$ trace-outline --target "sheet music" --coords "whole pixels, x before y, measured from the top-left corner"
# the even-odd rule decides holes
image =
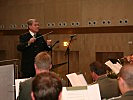
[[[122,66],[123,65],[121,65],[117,62],[118,63],[114,64],[109,60],[110,61],[105,62],[106,65],[111,68],[114,73],[117,74],[118,74]]]
[[[122,67],[122,65],[117,62],[118,63],[114,64],[115,67],[117,71],[117,73],[116,71],[117,75]]]
[[[100,89],[99,88],[99,84],[92,84],[94,85],[89,85],[87,91],[89,96],[88,100],[101,100]]]
[[[19,86],[20,82],[23,82],[27,80],[28,79],[30,78],[27,78],[23,79],[15,79],[15,83],[16,91],[16,100],[19,94]]]
[[[72,86],[87,86],[87,83],[83,75],[84,74],[77,75],[76,73],[73,73],[66,75],[68,78]]]
[[[91,85],[87,86],[87,89],[72,90],[67,90],[66,87],[63,87],[62,94],[62,100],[101,100],[100,92],[99,89],[99,85],[97,84],[93,84],[95,85]]]
[[[87,90],[75,90],[67,91],[66,87],[63,87],[62,94],[62,100],[88,100],[87,97]]]
[[[82,84],[82,85],[87,86],[87,82],[84,77],[83,74],[79,74],[78,77],[80,80]]]
[[[68,78],[72,86],[83,86],[81,81],[79,79],[76,73],[74,73],[66,75]]]

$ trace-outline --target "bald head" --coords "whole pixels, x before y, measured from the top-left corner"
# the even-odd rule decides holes
[[[119,76],[119,77],[123,79],[129,88],[133,88],[133,64],[128,64],[124,66],[123,66],[120,71]]]

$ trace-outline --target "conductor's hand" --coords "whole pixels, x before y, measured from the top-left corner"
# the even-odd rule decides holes
[[[32,37],[34,38],[31,38],[28,42],[28,44],[34,43],[36,40],[36,38]]]
[[[47,40],[47,44],[48,46],[52,46],[52,40]]]

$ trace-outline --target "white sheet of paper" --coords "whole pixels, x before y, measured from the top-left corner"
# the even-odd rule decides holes
[[[63,87],[62,94],[62,100],[101,100],[100,92],[99,89],[99,85],[97,84],[93,84],[95,85],[89,85],[87,88],[87,90],[67,90],[66,87]]]
[[[88,100],[87,97],[87,90],[71,90],[67,91],[66,87],[63,87],[62,94],[62,100]]]
[[[99,84],[92,84],[94,85],[89,85],[87,91],[89,92],[87,92],[89,96],[88,100],[101,100],[100,89],[99,88]]]
[[[72,86],[85,86],[83,85],[82,84],[82,83],[79,78],[77,74],[76,73],[72,73],[65,76],[69,77],[68,78]]]
[[[27,78],[23,79],[15,79],[15,83],[16,91],[16,100],[19,94],[19,86],[20,82],[24,82],[26,80],[30,78]]]
[[[114,73],[117,74],[118,74],[122,66],[117,62],[118,63],[114,64],[109,60],[110,61],[105,62],[106,65],[111,68]]]
[[[84,77],[83,74],[79,74],[78,77],[80,80],[83,86],[87,86],[87,82]]]
[[[115,67],[117,71],[117,73],[116,71],[117,75],[122,67],[122,65],[117,62],[118,63],[114,64]]]

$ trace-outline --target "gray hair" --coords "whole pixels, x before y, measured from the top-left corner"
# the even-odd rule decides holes
[[[29,19],[27,22],[28,27],[30,24],[31,26],[33,22],[39,22],[35,19]]]

